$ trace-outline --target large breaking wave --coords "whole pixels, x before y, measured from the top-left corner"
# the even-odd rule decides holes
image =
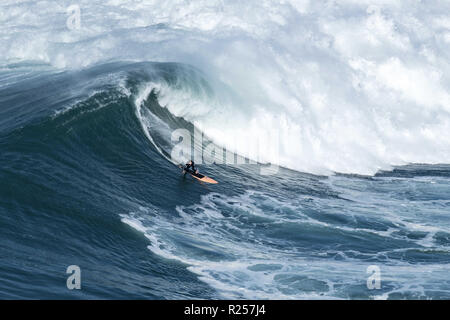
[[[450,67],[449,63],[450,27],[449,4],[443,2],[423,3],[380,2],[376,7],[365,1],[284,1],[280,3],[269,1],[219,1],[154,1],[150,2],[108,1],[101,4],[80,0],[80,29],[71,30],[67,26],[69,1],[32,3],[21,1],[4,1],[0,17],[2,22],[0,54],[4,64],[19,60],[42,61],[63,69],[79,68],[112,60],[177,62],[192,65],[206,76],[202,79],[179,77],[180,83],[171,85],[157,84],[159,100],[172,114],[183,118],[199,127],[216,143],[245,154],[249,146],[244,143],[236,144],[237,137],[269,135],[268,130],[276,130],[279,136],[279,152],[275,155],[265,155],[264,161],[273,162],[289,168],[316,173],[337,172],[371,174],[394,165],[410,163],[450,163]]]

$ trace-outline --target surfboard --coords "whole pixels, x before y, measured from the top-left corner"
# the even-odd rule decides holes
[[[178,166],[183,169],[183,170],[191,175],[191,176],[200,181],[213,184],[218,184],[218,182],[211,178],[199,173],[196,173],[190,170],[185,170],[184,166],[180,166],[182,165]]]

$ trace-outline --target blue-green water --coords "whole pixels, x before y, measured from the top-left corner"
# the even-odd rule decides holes
[[[321,176],[280,168],[278,175],[260,175],[258,165],[200,165],[201,171],[219,181],[219,185],[206,185],[180,174],[180,170],[166,158],[170,151],[169,129],[181,127],[191,129],[193,125],[161,107],[157,89],[146,92],[141,106],[135,104],[145,84],[153,83],[176,87],[190,74],[196,79],[193,88],[209,91],[208,87],[191,67],[175,64],[141,63],[111,63],[76,71],[57,72],[45,65],[10,65],[0,71],[0,299],[90,298],[197,299],[238,298],[275,299],[365,299],[380,298],[403,299],[450,299],[450,165],[408,165],[366,176],[336,174]],[[70,264],[81,267],[81,290],[68,290],[66,269]],[[381,288],[371,290],[367,288],[368,266],[378,266],[381,273]]]

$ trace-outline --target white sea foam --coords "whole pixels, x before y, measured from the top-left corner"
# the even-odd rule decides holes
[[[187,269],[198,275],[200,279],[216,289],[225,298],[268,299],[330,299],[347,298],[352,289],[345,289],[352,287],[365,292],[367,275],[366,270],[369,265],[374,264],[381,266],[383,291],[367,293],[375,299],[385,299],[391,296],[406,294],[410,296],[425,297],[424,291],[430,283],[438,282],[449,269],[441,264],[428,263],[419,267],[401,259],[391,259],[388,255],[402,255],[412,249],[419,249],[423,244],[426,251],[431,245],[432,237],[438,229],[437,227],[426,227],[412,223],[399,225],[396,230],[404,228],[408,231],[418,230],[430,233],[425,239],[411,240],[410,248],[390,249],[386,252],[371,252],[369,246],[367,253],[350,250],[339,251],[339,246],[332,250],[323,251],[323,255],[302,249],[300,243],[290,242],[289,235],[279,238],[269,231],[284,223],[304,225],[306,233],[320,231],[321,233],[340,234],[362,232],[367,236],[372,233],[394,242],[402,238],[391,231],[385,232],[354,227],[340,227],[334,224],[321,222],[313,215],[309,219],[301,212],[307,210],[293,200],[292,203],[281,202],[266,194],[256,191],[248,191],[242,195],[232,197],[214,193],[203,195],[200,202],[191,206],[177,206],[176,215],[155,209],[141,208],[128,214],[122,215],[122,221],[146,235],[150,242],[149,249],[155,254],[163,258],[179,261],[187,265]],[[389,215],[375,214],[378,222],[388,224],[393,217]],[[295,212],[288,210],[280,210],[280,206],[296,208]],[[338,210],[342,216],[358,214]],[[326,206],[326,200],[315,199],[320,203]],[[148,212],[158,210],[157,216]],[[308,229],[308,226],[315,226],[320,229]],[[325,207],[321,211],[328,212]],[[307,245],[314,245],[313,241]],[[440,246],[441,251],[446,249]]]

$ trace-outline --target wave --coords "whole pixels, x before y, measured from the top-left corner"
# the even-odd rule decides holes
[[[378,298],[440,298],[448,296],[446,277],[449,258],[449,166],[409,166],[379,173],[373,177],[339,174],[323,177],[281,168],[276,176],[260,176],[255,166],[204,165],[201,170],[221,182],[213,187],[180,176],[178,168],[170,163],[173,149],[179,142],[171,135],[177,128],[200,134],[208,144],[215,132],[202,123],[228,118],[234,121],[213,123],[217,127],[239,127],[239,119],[231,118],[236,112],[244,123],[251,115],[251,109],[235,110],[242,100],[232,88],[195,67],[181,63],[115,62],[77,70],[60,70],[27,64],[13,65],[0,72],[0,99],[5,108],[0,109],[1,178],[4,183],[0,187],[2,243],[6,243],[6,255],[15,258],[2,261],[12,285],[0,289],[6,297],[73,297],[55,276],[61,272],[61,263],[72,264],[75,256],[88,277],[81,297],[195,298],[370,298],[373,293],[366,290],[366,268],[374,263],[383,266],[383,289],[377,294]],[[20,286],[24,279],[16,274],[29,259],[46,273],[36,282],[34,271],[26,282],[33,290]],[[89,269],[101,273],[106,281],[89,280]],[[194,142],[191,151],[200,152],[204,145]],[[16,73],[16,78],[2,72]],[[130,230],[124,223],[139,231]]]
[[[418,125],[417,121],[429,121],[425,118],[409,123],[404,123],[405,128],[395,127],[388,120],[375,117],[372,111],[365,115],[362,111],[346,113],[339,119],[329,119],[332,123],[310,123],[313,118],[300,118],[262,109],[257,113],[253,108],[244,106],[241,98],[228,86],[191,66],[177,63],[112,63],[70,73],[74,77],[80,80],[76,86],[72,86],[69,93],[61,93],[61,100],[66,100],[67,108],[57,109],[55,115],[83,104],[75,102],[94,96],[106,88],[113,89],[127,97],[135,108],[135,113],[147,138],[164,158],[174,163],[179,163],[194,157],[197,163],[208,162],[236,164],[235,155],[262,163],[270,163],[295,170],[317,174],[346,173],[367,174],[372,175],[385,170],[391,170],[392,166],[413,163],[449,163],[450,144],[446,133],[449,120],[444,112],[439,122]],[[186,129],[193,137],[193,147],[189,144],[180,156],[174,156],[173,152],[177,145],[173,135],[180,129]],[[63,78],[66,73],[60,75],[46,75],[52,79]],[[354,117],[361,118],[350,125],[347,120]],[[41,81],[32,77],[28,84]],[[207,148],[211,141],[214,148]],[[377,122],[383,125],[377,128]],[[48,80],[49,85],[55,80]],[[89,77],[94,77],[84,82]]]
[[[33,2],[5,3],[11,10],[4,11],[5,24],[0,48],[3,64],[13,61],[42,61],[63,70],[81,68],[119,60],[173,62],[192,66],[200,72],[178,71],[178,84],[155,83],[159,102],[172,113],[194,124],[216,143],[240,154],[249,154],[256,138],[263,152],[257,152],[260,161],[273,163],[292,169],[321,174],[336,172],[366,174],[408,163],[450,163],[450,141],[447,133],[450,129],[449,24],[446,17],[441,14],[448,6],[442,3],[431,10],[422,3],[408,5],[395,2],[383,2],[375,6],[348,0],[339,6],[307,1],[288,1],[278,4],[265,1],[240,2],[200,1],[196,4],[156,2],[137,4],[133,2],[85,3],[81,5],[80,29],[69,29],[66,23],[68,15],[63,4],[53,5],[43,11],[42,4]],[[116,14],[104,16],[105,11]],[[21,28],[28,31],[16,33]]]
[[[2,10],[5,21],[0,48],[3,63],[14,61],[41,61],[63,69],[77,69],[113,60],[174,62],[193,66],[207,75],[204,79],[180,79],[198,83],[197,92],[191,87],[157,85],[160,104],[197,126],[218,144],[243,154],[248,153],[255,139],[259,137],[261,148],[268,151],[258,153],[261,162],[269,162],[297,170],[323,174],[334,172],[372,174],[395,165],[410,163],[450,163],[450,107],[449,22],[442,14],[449,6],[441,3],[431,10],[423,3],[409,5],[389,1],[370,6],[365,2],[346,1],[337,7],[326,2],[288,1],[277,4],[266,1],[253,1],[244,4],[238,1],[224,2],[220,0],[195,3],[169,3],[156,1],[148,4],[125,1],[102,3],[91,2],[80,5],[80,29],[69,29],[66,22],[69,16],[63,3],[42,10],[43,4],[30,2],[3,3],[11,10]],[[102,14],[114,11],[114,16]],[[276,151],[270,150],[276,142]]]
[[[449,3],[378,1],[376,6],[367,1],[251,0],[148,1],[140,2],[128,0],[63,2],[5,0],[0,3],[0,181],[0,239],[5,258],[0,261],[4,284],[0,284],[0,295],[9,298],[116,298],[195,299],[222,298],[441,299],[449,297],[450,225],[449,215],[450,137],[450,42]],[[193,157],[197,163],[256,163],[263,165],[201,165],[201,171],[220,182],[212,187],[181,175],[175,164]],[[83,291],[70,293],[60,280],[65,267],[75,263],[83,268]],[[368,267],[375,265],[382,270],[382,288],[378,292],[367,290]],[[280,167],[277,175],[259,175],[258,169],[268,163]],[[79,25],[70,24],[68,6],[80,9]],[[185,141],[182,132],[191,134]]]

